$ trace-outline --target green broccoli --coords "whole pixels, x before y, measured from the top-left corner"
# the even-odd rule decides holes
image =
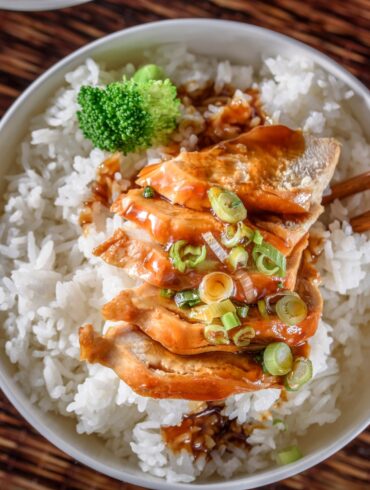
[[[177,97],[177,89],[169,79],[163,80],[144,79],[136,81],[135,77],[127,81],[110,83],[104,88],[88,86],[82,86],[79,92],[77,100],[81,107],[77,114],[80,127],[85,137],[91,140],[95,147],[112,152],[121,151],[125,154],[147,148],[156,143],[163,143],[174,130],[178,122],[180,101]]]

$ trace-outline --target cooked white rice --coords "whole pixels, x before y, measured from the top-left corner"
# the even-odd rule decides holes
[[[121,224],[120,219],[101,216],[96,230],[83,237],[77,221],[81,203],[88,194],[88,186],[95,176],[96,169],[106,155],[83,138],[76,121],[76,95],[81,84],[103,84],[119,78],[125,73],[131,75],[135,69],[132,63],[115,72],[107,72],[90,59],[66,77],[66,84],[56,95],[45,112],[31,120],[29,134],[20,147],[21,174],[11,177],[5,199],[5,212],[0,222],[1,256],[0,308],[8,313],[3,327],[7,338],[6,351],[10,359],[18,368],[16,379],[33,402],[46,411],[52,410],[75,419],[78,433],[98,433],[115,454],[138,462],[143,471],[174,481],[191,482],[198,476],[206,477],[215,473],[227,478],[237,472],[251,472],[275,464],[276,449],[292,444],[314,424],[333,423],[341,413],[336,406],[338,397],[351,385],[347,382],[361,362],[361,330],[370,322],[370,241],[368,235],[353,234],[348,221],[350,216],[370,207],[370,197],[364,194],[348,199],[345,206],[335,201],[324,219],[327,226],[325,251],[318,264],[323,280],[324,318],[311,342],[315,378],[297,393],[289,393],[287,402],[277,403],[281,391],[273,389],[229,397],[224,413],[240,422],[263,420],[263,427],[254,430],[248,440],[251,446],[249,454],[236,447],[226,454],[216,449],[207,465],[203,459],[194,462],[188,454],[172,455],[160,437],[160,426],[177,424],[195,404],[182,400],[156,400],[138,396],[110,370],[99,365],[88,365],[79,361],[78,327],[87,322],[93,323],[96,329],[104,329],[99,308],[122,289],[136,285],[122,270],[109,266],[91,255],[91,249]],[[307,59],[265,59],[260,73],[254,73],[251,67],[236,66],[224,61],[196,56],[178,45],[162,48],[146,57],[162,66],[176,84],[186,83],[194,89],[213,79],[219,91],[225,82],[243,90],[258,81],[265,109],[273,122],[279,122],[317,134],[336,137],[342,144],[342,157],[335,178],[341,179],[364,171],[370,159],[370,150],[359,125],[346,108],[346,100],[353,95],[348,88]],[[192,125],[181,124],[175,138],[186,149],[195,148],[203,117],[183,112],[183,121],[192,120]],[[161,147],[127,157],[120,178],[124,178],[149,162],[154,162],[163,155]],[[210,105],[208,114],[218,109]],[[272,423],[279,418],[283,423]]]

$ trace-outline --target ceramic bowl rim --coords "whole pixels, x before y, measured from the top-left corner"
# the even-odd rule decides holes
[[[309,56],[336,75],[346,83],[358,94],[368,101],[370,106],[370,92],[364,84],[328,56],[315,49],[288,36],[265,28],[245,23],[225,20],[209,19],[191,19],[163,20],[123,29],[91,42],[68,55],[52,66],[32,83],[16,100],[6,112],[0,123],[0,139],[3,128],[10,123],[13,115],[28,97],[36,90],[50,77],[63,70],[65,66],[74,60],[86,54],[93,55],[93,51],[98,47],[120,37],[154,28],[159,25],[166,27],[197,24],[209,27],[214,24],[227,26],[231,28],[236,25],[259,35],[282,40],[293,46],[305,51]],[[14,392],[12,386],[16,382],[10,377],[6,376],[0,370],[0,388],[24,418],[48,440],[57,447],[83,464],[104,474],[125,482],[138,485],[169,490],[225,490],[225,482],[205,483],[170,483],[164,480],[148,481],[149,475],[142,472],[137,476],[109,467],[83,452],[76,449],[72,444],[48,429],[37,415],[41,410],[37,406],[33,406],[31,412],[23,407],[18,397]],[[343,435],[333,443],[289,465],[270,469],[260,473],[238,477],[232,481],[228,481],[228,490],[239,490],[247,488],[254,488],[273,483],[292,476],[314,466],[332,455],[352,440],[370,424],[370,414],[353,427],[347,429]]]

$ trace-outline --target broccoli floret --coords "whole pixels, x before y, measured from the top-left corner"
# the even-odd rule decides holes
[[[177,98],[177,90],[170,80],[150,80],[138,82],[132,79],[128,81],[110,83],[104,88],[82,86],[79,92],[77,100],[81,107],[77,114],[80,127],[85,137],[91,140],[95,147],[112,152],[119,150],[126,154],[130,152],[141,150],[147,148],[156,143],[163,143],[174,130],[177,124],[180,102]]]

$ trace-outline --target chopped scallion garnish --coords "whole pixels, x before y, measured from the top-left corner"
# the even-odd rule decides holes
[[[255,230],[253,235],[252,242],[258,245],[261,245],[263,241],[263,237],[261,233],[257,230]]]
[[[240,267],[246,267],[248,263],[248,252],[241,246],[235,246],[230,252],[228,258],[228,262],[233,270],[236,270]]]
[[[266,275],[275,275],[279,273],[280,268],[276,265],[271,262],[266,255],[261,254],[257,257],[256,264],[258,271]]]
[[[273,314],[271,313],[276,313],[276,304],[278,300],[285,296],[294,296],[299,297],[299,296],[295,291],[285,290],[283,290],[285,289],[277,291],[277,292],[270,295],[265,296],[264,300],[266,304],[267,312]]]
[[[217,187],[211,187],[208,192],[208,196],[213,210],[216,215],[220,219],[225,222],[234,224],[245,219],[247,215],[247,211],[244,205],[237,195],[230,191]]]
[[[258,301],[257,304],[259,312],[264,319],[266,319],[268,318],[268,314],[266,304],[264,300],[262,299]]]
[[[236,346],[240,347],[244,347],[250,344],[251,340],[251,339],[255,337],[255,331],[252,327],[248,326],[244,326],[246,327],[241,328],[238,332],[233,335],[233,340]]]
[[[241,325],[241,323],[239,319],[235,313],[233,312],[229,312],[224,314],[221,318],[222,323],[227,331]]]
[[[256,264],[257,269],[262,273],[268,275],[278,275],[284,278],[286,271],[286,257],[278,250],[269,243],[264,242],[263,244],[259,245],[255,245],[252,252],[253,258]]]
[[[183,253],[183,255],[185,259],[185,264],[190,268],[194,268],[205,260],[206,256],[206,247],[205,245],[201,246],[196,246],[188,245],[184,248]]]
[[[207,325],[204,329],[204,335],[206,339],[210,344],[217,345],[226,345],[230,343],[227,332],[226,331],[223,326],[219,325]]]
[[[200,299],[198,290],[192,289],[194,290],[187,290],[179,292],[176,293],[174,297],[175,302],[178,307],[183,308],[188,307],[192,307],[197,305],[201,302]]]
[[[178,270],[183,273],[189,268],[194,268],[205,260],[206,256],[206,246],[196,246],[188,245],[185,240],[180,240],[171,245],[169,253],[170,258],[174,267]]]
[[[169,289],[161,289],[160,292],[160,296],[163,297],[168,298],[172,298],[174,296],[175,292],[173,290]]]
[[[247,318],[249,310],[249,306],[247,305],[243,305],[245,306],[240,306],[236,307],[236,311],[239,317],[243,319]]]
[[[235,226],[228,224],[225,229],[224,233],[222,235],[221,239],[221,243],[228,248],[234,247],[241,243],[245,245],[250,242],[254,234],[253,230],[245,225],[242,221],[238,221],[236,231]]]
[[[280,320],[285,323],[291,326],[295,325],[303,321],[307,317],[308,311],[307,306],[303,300],[296,294],[289,294],[284,296],[276,302],[275,309],[277,314]]]
[[[268,345],[265,350],[263,359],[264,361],[264,365],[268,372],[273,375],[280,376],[285,375],[291,371],[293,364],[293,356],[290,347],[286,343],[282,342],[276,342]]]
[[[206,304],[217,303],[226,299],[230,298],[234,294],[235,286],[232,278],[228,274],[221,272],[213,272],[204,276],[199,286],[199,292],[201,300]]]
[[[291,446],[291,447],[284,449],[284,450],[277,453],[277,461],[280,465],[284,465],[289,464],[298,460],[302,458],[302,454],[298,446]]]
[[[146,186],[143,191],[143,197],[147,199],[153,198],[155,196],[155,192],[153,188],[150,186]]]
[[[312,378],[313,373],[313,369],[312,362],[308,359],[303,357],[299,357],[294,360],[293,367],[290,373],[286,375],[285,382],[285,387],[290,391],[295,391],[299,389],[302,385],[306,383]]]
[[[228,299],[227,299],[218,303],[213,303],[206,305],[198,306],[192,309],[189,314],[189,317],[196,320],[203,321],[207,323],[211,323],[215,318],[219,318],[226,313],[236,311],[234,304]]]
[[[186,263],[182,260],[181,255],[182,250],[187,243],[185,240],[179,240],[171,245],[169,252],[169,256],[175,268],[179,270],[181,272],[185,272],[186,268]]]

